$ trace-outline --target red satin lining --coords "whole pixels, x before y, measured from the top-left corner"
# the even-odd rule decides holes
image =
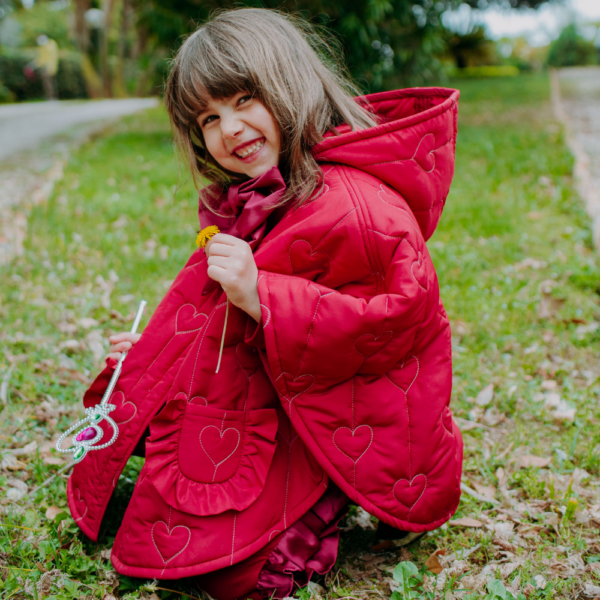
[[[330,571],[334,565],[337,557],[339,538],[338,522],[347,511],[348,498],[340,489],[331,482],[327,491],[310,510],[279,537],[279,542],[268,558],[259,574],[256,589],[260,597],[266,600],[273,598],[282,598],[292,595],[295,585],[301,587],[306,586],[314,572],[322,575]]]

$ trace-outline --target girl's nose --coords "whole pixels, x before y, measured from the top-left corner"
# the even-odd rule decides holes
[[[233,117],[226,118],[222,118],[221,123],[221,127],[222,133],[224,138],[229,139],[236,139],[243,130],[243,124],[237,118]]]

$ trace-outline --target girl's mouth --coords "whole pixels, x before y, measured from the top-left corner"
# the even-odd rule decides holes
[[[261,149],[264,145],[266,141],[265,137],[259,139],[251,141],[251,142],[242,146],[241,148],[235,149],[233,153],[239,158],[244,161],[248,161],[252,160]]]

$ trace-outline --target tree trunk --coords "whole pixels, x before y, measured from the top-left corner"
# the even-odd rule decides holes
[[[83,53],[88,52],[90,45],[90,36],[89,27],[85,19],[85,14],[90,7],[90,0],[76,0],[75,5],[75,18],[74,22],[75,30],[75,39],[78,50]]]
[[[118,97],[128,97],[124,76],[125,60],[129,58],[130,52],[128,41],[128,35],[132,25],[133,19],[133,5],[132,0],[123,0],[117,52],[117,60],[114,81],[115,92]]]
[[[112,82],[109,61],[109,46],[110,28],[112,24],[112,14],[115,2],[112,0],[104,0],[103,5],[103,11],[105,16],[104,21],[104,26],[101,32],[100,57],[100,62],[104,96],[109,97],[113,97]]]

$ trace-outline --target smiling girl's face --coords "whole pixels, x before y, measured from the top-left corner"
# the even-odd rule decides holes
[[[279,128],[274,118],[261,101],[246,92],[241,92],[229,98],[221,100],[210,99],[206,107],[198,116],[197,121],[203,133],[206,149],[222,168],[254,178],[264,173],[271,168],[278,165],[281,146]]]

